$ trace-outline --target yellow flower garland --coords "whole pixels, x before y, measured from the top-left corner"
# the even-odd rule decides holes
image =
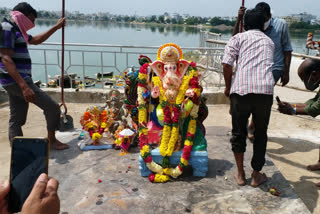
[[[157,174],[156,173],[154,182],[159,183],[163,183],[168,181],[169,180],[169,176],[165,175],[161,175]]]
[[[183,101],[185,96],[185,94],[189,86],[189,82],[190,80],[193,76],[193,72],[188,76],[184,76],[183,81],[179,89],[179,92],[176,99],[176,104],[180,105]]]
[[[141,123],[142,124],[147,122],[147,110],[145,108],[142,108],[140,109],[139,110],[138,120],[140,124]]]
[[[163,157],[167,155],[166,154],[168,149],[168,143],[170,140],[170,136],[172,136],[171,133],[171,127],[167,125],[164,125],[163,130],[163,132],[160,146],[159,151],[160,149],[160,153]]]
[[[142,97],[138,97],[138,101],[139,105],[144,105],[145,103],[145,101],[143,97],[141,96]],[[139,93],[143,94],[145,90],[146,89],[142,87],[138,87],[138,94],[141,94]]]
[[[164,94],[165,93],[163,87],[162,88],[162,83],[159,77],[158,76],[154,76],[153,78],[152,76],[152,81],[154,85],[154,86],[158,86],[160,91],[159,102],[161,103],[162,101],[166,101],[167,99]]]
[[[170,156],[168,157],[172,156],[173,150],[174,152],[175,145],[177,141],[179,134],[179,126],[177,127],[173,127],[171,131],[171,135],[170,140],[167,146],[167,150],[165,152],[165,156]],[[161,154],[161,149],[160,152]]]
[[[192,133],[190,134],[195,134],[196,128],[196,119],[191,119],[189,122],[188,127],[188,131],[186,131]],[[170,175],[171,177],[176,178],[181,175],[183,171],[180,170],[178,166],[175,169],[171,170],[171,174]],[[192,146],[193,144],[193,142],[186,139],[184,142],[184,145]],[[188,161],[186,160],[182,157],[181,158],[180,162],[184,164],[186,166],[188,165]]]

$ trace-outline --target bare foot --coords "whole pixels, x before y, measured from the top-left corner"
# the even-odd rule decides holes
[[[255,172],[252,173],[252,177],[251,186],[253,187],[257,187],[267,181],[267,175],[266,177],[265,173]]]
[[[70,147],[66,144],[61,143],[60,141],[56,139],[53,144],[52,142],[50,145],[52,149],[57,150],[64,150],[69,148]]]
[[[241,173],[237,172],[234,176],[234,177],[236,181],[239,186],[243,186],[246,185],[246,180],[244,171],[243,173]]]
[[[320,170],[320,162],[316,163],[318,164],[309,165],[308,164],[307,169],[311,171]]]

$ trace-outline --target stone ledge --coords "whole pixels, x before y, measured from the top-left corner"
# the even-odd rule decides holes
[[[65,102],[68,103],[104,103],[106,99],[106,95],[108,94],[111,89],[91,89],[81,90],[77,92],[73,89],[65,89],[64,92]],[[207,99],[207,104],[229,104],[229,99],[224,95],[223,91],[220,90],[216,91],[207,91],[205,90],[203,94]],[[56,101],[59,103],[61,102],[61,89],[57,88],[42,88],[42,90],[46,92],[49,95]],[[8,101],[8,97],[6,92],[3,88],[1,91],[0,89],[0,103],[6,102]],[[120,89],[121,94],[124,96],[124,90]]]

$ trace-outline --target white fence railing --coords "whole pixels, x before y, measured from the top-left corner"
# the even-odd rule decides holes
[[[83,82],[85,78],[90,78],[94,79],[96,74],[99,73],[104,74],[109,72],[113,72],[115,76],[117,75],[121,76],[124,71],[132,67],[139,69],[138,59],[141,54],[147,56],[153,60],[156,60],[156,56],[159,46],[131,46],[121,45],[93,44],[67,43],[69,44],[65,44],[65,74],[77,74],[78,80]],[[221,86],[221,59],[223,55],[223,48],[216,47],[210,48],[200,47],[181,47],[183,51],[185,59],[195,61],[202,73],[202,80],[201,82],[204,87]],[[57,43],[44,43],[43,45],[30,48],[30,52],[33,63],[33,79],[48,83],[50,77],[61,74],[61,44]],[[213,83],[212,78],[207,79],[211,72],[215,71],[219,77]]]
[[[138,59],[141,54],[145,55],[155,61],[158,46],[135,46],[119,45],[97,44],[69,43],[65,45],[65,74],[76,74],[79,81],[83,81],[87,78],[95,80],[97,72],[103,74],[113,72],[116,77],[122,76],[123,72],[129,68],[139,69]],[[226,41],[221,40],[221,35],[207,32],[201,32],[200,41],[200,47],[182,47],[185,59],[193,61],[197,63],[198,67],[201,71],[202,76],[201,83],[204,88],[220,88],[224,85],[221,62]],[[61,48],[59,43],[44,43],[43,45],[29,48],[33,62],[33,79],[48,83],[50,77],[61,74]],[[319,57],[311,56],[293,52],[293,56],[309,58],[320,59]],[[102,77],[101,82],[105,81]]]

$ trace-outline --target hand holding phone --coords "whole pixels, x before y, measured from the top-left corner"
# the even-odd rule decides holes
[[[9,182],[8,181],[2,184],[1,182],[0,187],[0,213],[3,214],[11,214],[8,211],[8,207],[7,196],[9,192],[10,188]]]
[[[20,212],[23,205],[25,201],[29,195],[35,183],[39,176],[43,173],[48,173],[48,163],[49,151],[48,140],[44,138],[14,138],[12,146],[11,158],[10,173],[10,190],[9,195],[8,208],[10,212]]]
[[[59,198],[57,194],[59,184],[57,180],[53,178],[48,178],[47,174],[42,173],[39,177],[35,183],[35,184],[29,196],[25,202],[22,208],[21,214],[59,214],[60,210],[60,202]]]

